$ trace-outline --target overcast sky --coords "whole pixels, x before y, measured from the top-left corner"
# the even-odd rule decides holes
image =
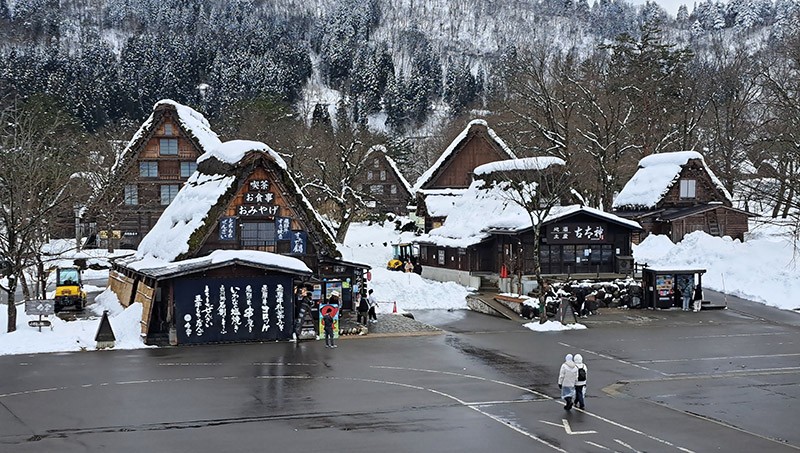
[[[681,4],[685,4],[689,10],[690,14],[694,5],[694,0],[657,0],[655,1],[671,15],[669,16],[675,17],[678,9]],[[644,4],[646,0],[628,0],[632,3],[636,5]]]

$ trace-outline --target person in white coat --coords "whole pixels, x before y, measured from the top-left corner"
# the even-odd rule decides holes
[[[578,376],[575,387],[575,395],[574,404],[581,409],[585,409],[585,390],[587,379],[587,368],[583,361],[581,354],[575,354],[574,358],[574,362],[578,372]]]
[[[561,390],[561,396],[566,403],[564,409],[569,410],[573,407],[573,399],[575,395],[575,386],[577,382],[578,374],[578,369],[575,364],[572,353],[565,356],[565,362],[561,365],[558,380],[558,385]]]

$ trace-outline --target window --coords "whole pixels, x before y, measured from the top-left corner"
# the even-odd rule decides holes
[[[390,187],[390,193],[392,194],[396,194],[397,192],[397,186],[394,184],[393,183]]]
[[[374,185],[370,185],[370,193],[373,194],[382,194],[384,193],[384,189],[383,185],[377,184],[372,184]]]
[[[181,177],[185,178],[190,176],[196,171],[197,167],[197,162],[180,162],[180,169]]]
[[[380,159],[377,158],[373,159],[373,166],[374,168],[378,168],[380,165],[379,160]]]
[[[385,181],[387,176],[386,177],[386,172],[385,170],[381,170],[380,173],[380,179],[381,181]]]
[[[256,248],[276,245],[276,241],[275,226],[275,222],[245,222],[241,224],[241,246],[246,247]]]
[[[160,151],[159,151],[161,155],[178,155],[178,139],[171,139],[161,138],[160,141]]]
[[[685,199],[694,199],[696,196],[696,180],[680,180],[680,198]]]
[[[173,201],[179,190],[180,185],[161,185],[160,190],[160,199],[161,205],[169,205]]]
[[[138,185],[124,185],[124,205],[138,205]]]
[[[171,123],[165,123],[164,126],[164,135],[167,136],[173,136],[174,134],[174,130]]]
[[[437,260],[439,265],[444,265],[445,263],[445,251],[443,250],[438,250]]]
[[[158,163],[154,161],[143,161],[139,163],[140,171],[140,177],[158,177]]]
[[[359,192],[363,192],[364,186],[363,188],[363,184],[358,184],[357,187],[357,191]]]
[[[367,179],[369,180],[373,180],[374,176],[374,175],[373,171],[368,171],[367,175]]]

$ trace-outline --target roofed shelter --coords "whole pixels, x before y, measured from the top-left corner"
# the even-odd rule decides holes
[[[117,239],[119,247],[136,248],[180,190],[182,186],[197,169],[197,160],[203,153],[220,145],[220,140],[203,115],[189,107],[166,99],[156,103],[151,114],[123,149],[112,169],[106,185],[89,201],[83,221],[89,224],[86,232],[98,239],[94,244],[102,246],[104,241]]]
[[[708,167],[700,153],[694,150],[650,155],[640,160],[638,169],[614,200],[613,212],[622,217],[640,222],[646,234],[665,234],[674,242],[680,242],[685,235],[695,231],[703,231],[713,236],[728,236],[742,240],[748,229],[748,218],[753,214],[733,207],[732,198],[721,182]]]
[[[452,207],[454,199],[470,187],[474,169],[480,165],[501,160],[516,159],[515,155],[500,137],[490,128],[485,120],[477,119],[471,121],[467,126],[450,144],[431,167],[417,179],[412,189],[416,198],[418,216],[425,219],[425,232],[440,226]]]
[[[168,309],[177,303],[168,292],[158,292],[156,275],[144,270],[184,265],[187,260],[198,259],[222,251],[263,252],[290,258],[303,264],[317,280],[340,281],[343,309],[352,304],[352,288],[360,284],[366,265],[342,262],[332,234],[302,192],[279,155],[263,143],[241,140],[236,140],[220,144],[198,158],[198,168],[142,241],[134,257],[116,264],[111,280],[118,282],[112,285],[124,306],[136,300],[140,293],[145,292],[143,299],[150,299],[154,307],[163,307],[165,319],[158,328],[149,322],[158,311],[146,311],[143,315],[148,335],[164,335],[164,328],[180,328],[181,320],[174,317],[175,312]],[[306,273],[296,273],[297,278]],[[288,294],[292,289],[284,287]]]

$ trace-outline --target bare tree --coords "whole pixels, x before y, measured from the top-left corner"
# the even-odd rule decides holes
[[[58,112],[53,104],[44,99],[34,98],[25,103],[13,102],[0,112],[0,253],[6,262],[7,285],[0,288],[7,294],[8,312],[8,332],[15,331],[17,318],[15,295],[19,282],[23,279],[26,268],[41,260],[41,247],[48,239],[50,224],[60,209],[72,210],[70,187],[77,161],[74,147],[69,144],[74,128],[69,118]]]
[[[530,254],[525,250],[519,250],[517,255],[532,259],[532,271],[539,288],[540,323],[548,321],[545,310],[546,297],[544,289],[546,285],[543,277],[540,258],[543,223],[565,202],[571,197],[571,176],[566,170],[566,162],[558,157],[532,157],[499,162],[491,165],[492,170],[481,177],[486,181],[485,187],[496,192],[500,198],[521,208],[528,214],[531,224],[532,243],[524,242],[531,247]]]

